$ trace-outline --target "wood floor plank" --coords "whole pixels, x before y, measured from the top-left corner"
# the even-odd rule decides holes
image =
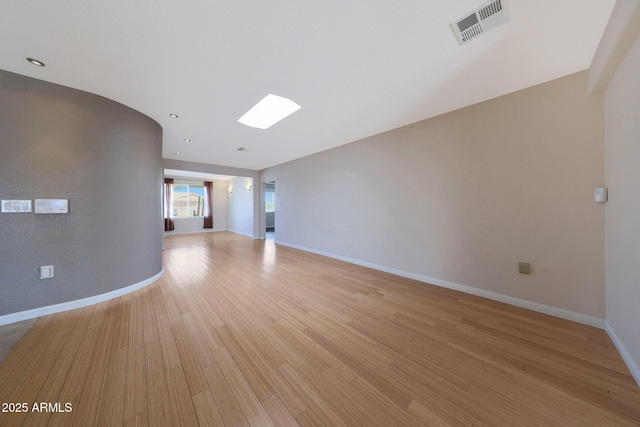
[[[80,308],[80,313],[72,331],[62,347],[59,354],[59,358],[74,357],[77,353],[89,326],[90,320],[95,309],[95,305]]]
[[[127,370],[128,348],[125,346],[114,350],[108,366],[105,373],[106,378],[101,397],[103,409],[98,414],[97,421],[97,425],[121,425],[124,421],[125,397]]]
[[[176,325],[171,328],[174,336],[180,357],[181,363],[184,370],[186,379],[191,395],[192,396],[201,392],[208,388],[207,382],[197,357],[192,343],[189,338],[188,333],[183,325]]]
[[[312,409],[314,414],[327,426],[345,427],[349,425],[337,414],[331,404],[323,399],[320,395],[301,378],[297,370],[295,370],[285,363],[278,369],[283,377],[290,385],[294,389],[298,395],[302,397],[308,406]]]
[[[276,369],[286,362],[275,364],[267,358],[261,357],[261,349],[251,341],[243,339],[242,344],[244,348],[246,348],[248,356],[256,366],[259,371],[264,377],[271,387],[275,394],[279,396],[279,400],[283,403],[294,417],[306,410],[307,406],[301,398],[280,375]]]
[[[220,414],[225,426],[247,426],[249,425],[240,405],[226,379],[218,363],[205,367],[204,372]]]
[[[131,294],[130,306],[129,329],[128,335],[130,336],[138,334],[144,332],[142,301],[141,295],[142,291],[138,290]]]
[[[94,370],[105,369],[107,368],[113,349],[113,342],[115,335],[115,327],[116,319],[115,315],[105,316],[105,317],[100,327],[95,332],[100,338],[97,343],[97,346],[89,365],[89,373],[93,372]]]
[[[37,326],[38,324],[42,325],[47,322],[48,317],[35,319],[32,319],[7,325],[0,327],[0,338],[2,353],[0,360],[0,383],[1,386],[7,373],[11,371],[13,365],[21,360],[21,356],[28,350],[36,335],[41,334],[42,326]],[[16,335],[20,338],[16,342]]]
[[[407,412],[412,415],[419,420],[424,425],[444,426],[448,426],[457,425],[457,423],[453,424],[441,418],[437,415],[418,402],[414,400],[408,405]],[[471,426],[475,424],[467,423],[469,424],[460,424],[462,425]]]
[[[154,311],[154,307],[151,295],[151,289],[145,289],[142,295],[143,325],[143,330],[145,339],[145,343],[149,343],[158,340],[159,335],[157,322],[156,321],[156,316]],[[153,283],[150,287],[154,286]]]
[[[71,423],[63,421],[63,417],[57,416],[51,418],[52,423],[49,425],[55,425],[66,426],[70,425],[77,426],[84,426],[97,425],[97,419],[100,414],[102,399],[101,399],[103,391],[106,374],[106,368],[93,371],[86,378],[86,384],[83,390],[82,395],[73,402],[73,408]]]
[[[174,335],[171,322],[167,313],[156,317],[156,321],[158,337],[162,348],[162,353],[164,365],[166,370],[170,370],[176,366],[181,365],[182,363]],[[183,325],[179,322],[178,326]]]
[[[145,342],[145,350],[146,370],[145,374],[147,387],[147,406],[148,422],[150,426],[173,425],[173,417],[171,407],[170,395],[169,395],[164,364],[162,357],[162,348],[159,340],[149,342]]]
[[[253,391],[235,363],[229,352],[224,347],[215,351],[216,357],[226,379],[229,385],[237,399],[249,423],[252,427],[261,426],[273,426],[273,424]]]
[[[82,392],[89,372],[91,360],[98,345],[99,337],[94,329],[87,329],[87,333],[85,334],[81,343],[74,357],[74,361],[68,376],[60,393],[60,397],[61,401],[76,403]]]
[[[376,406],[378,409],[383,411],[395,421],[394,424],[405,426],[419,426],[423,424],[407,410],[406,410],[390,400],[376,388],[360,377],[357,377],[351,382],[352,386]]]
[[[122,425],[125,427],[149,427],[148,420],[148,416],[146,411],[134,415],[136,416],[133,417],[125,420],[124,424]]]
[[[367,394],[361,393],[360,389],[353,386],[353,384],[356,380],[349,382],[331,368],[329,368],[321,374],[322,381],[327,383],[334,391],[333,392],[337,397],[348,403],[351,408],[358,408],[366,415],[360,418],[360,422],[370,419],[371,421],[370,425],[377,425],[386,426],[395,424],[396,420],[391,416],[382,408],[378,406],[375,402],[369,399]]]
[[[32,402],[30,402],[30,396],[37,395],[40,391],[42,385],[48,376],[55,362],[56,355],[50,353],[44,354],[38,359],[36,364],[22,383],[18,391],[9,400],[4,402],[26,402],[28,407],[27,413],[32,410]],[[4,426],[12,426],[21,425],[26,414],[21,412],[4,413],[0,423]]]
[[[197,417],[199,426],[208,426],[215,427],[224,425],[224,422],[220,414],[215,400],[209,388],[192,397],[193,403]]]
[[[172,410],[173,418],[175,425],[182,426],[194,426],[198,424],[198,420],[193,400],[192,400],[182,365],[173,368],[167,371],[167,383]],[[203,392],[208,391],[207,387]]]
[[[61,317],[62,321],[57,324],[50,341],[43,354],[53,353],[58,354],[64,347],[69,336],[73,330],[77,321],[80,318],[81,310],[72,310],[67,312]]]
[[[503,410],[507,410],[518,414],[519,417],[525,419],[534,417],[539,420],[540,424],[546,425],[583,426],[590,425],[588,420],[578,416],[568,417],[559,409],[550,405],[543,405],[539,402],[531,399],[529,395],[522,392],[520,388],[510,383],[496,381],[488,384],[478,383],[472,383],[469,389],[469,393],[481,399],[499,399],[502,403],[500,407]]]
[[[182,314],[182,318],[185,330],[193,347],[196,356],[201,367],[206,367],[216,362],[213,353],[213,349],[221,347],[211,335],[201,332],[203,331],[207,331],[207,325],[203,325],[204,321],[194,312]]]
[[[263,241],[257,241],[229,232],[165,236],[164,276],[156,282],[133,293],[80,309],[39,318],[0,363],[0,400],[70,404],[72,412],[0,413],[0,426],[13,425],[238,426],[289,425],[330,427],[359,425],[404,426],[440,425],[463,426],[633,426],[640,425],[640,390],[605,331],[516,307]]]
[[[558,388],[525,374],[517,372],[514,375],[512,382],[517,389],[517,392],[524,396],[535,405],[555,408],[568,415],[571,420],[577,419],[582,421],[583,425],[596,426],[610,425],[621,426],[627,426],[638,425],[638,423],[627,418],[617,413],[599,407],[588,400],[573,395],[562,388]]]
[[[121,302],[118,306],[118,310],[115,316],[113,347],[114,350],[127,346],[129,334],[130,326],[129,324],[131,316],[131,295],[128,294],[121,297]]]
[[[140,332],[129,337],[127,373],[125,391],[124,419],[128,420],[146,411],[147,407],[147,395],[145,365],[146,361],[145,357],[144,334]]]
[[[44,382],[41,388],[33,402],[59,402],[58,396],[71,367],[73,361],[72,357],[68,357],[62,358],[58,357],[47,378]],[[31,411],[26,417],[22,425],[26,426],[47,425],[48,421],[53,414],[46,412],[39,412]],[[0,426],[2,421],[0,417]],[[65,404],[68,402],[62,402]]]
[[[275,322],[267,316],[262,316],[260,320],[263,326],[256,331],[262,336],[264,340],[270,343],[274,351],[285,361],[295,368],[296,368],[305,363],[305,359],[300,354],[296,352],[294,348],[287,343],[284,336],[277,333],[275,329],[276,327]]]
[[[239,336],[243,338],[243,346],[246,348],[251,348],[255,349],[255,353],[262,359],[266,360],[269,365],[275,368],[277,368],[287,361],[279,355],[273,348],[268,341],[267,342],[256,329],[253,328],[245,330],[244,334],[239,334]]]
[[[363,364],[353,355],[351,355],[329,340],[320,335],[309,327],[305,332],[307,335],[364,379],[375,387],[382,393],[402,408],[406,408],[412,399],[402,391],[387,381],[368,366]]]
[[[302,360],[306,363],[312,366],[319,372],[324,371],[329,365],[326,358],[318,350],[313,347],[318,345],[308,338],[309,337],[299,330],[285,318],[282,318],[273,324],[274,331],[282,338],[286,345],[295,350]],[[355,373],[351,373],[352,378],[356,377]]]
[[[263,401],[262,404],[265,410],[274,424],[279,427],[297,427],[299,425],[295,418],[281,401],[277,394],[273,394]]]
[[[242,345],[242,335],[245,332],[239,332],[234,335],[230,330],[222,326],[217,329],[225,346],[221,349],[216,350],[215,354],[223,354],[227,353],[233,358],[234,365],[223,365],[218,361],[221,367],[226,366],[228,367],[235,366],[240,370],[244,379],[250,387],[258,400],[262,401],[274,393],[273,389],[263,374],[258,367],[253,361],[251,355],[252,350]]]
[[[311,408],[308,408],[295,419],[301,427],[325,427],[325,425],[319,417],[315,414]]]

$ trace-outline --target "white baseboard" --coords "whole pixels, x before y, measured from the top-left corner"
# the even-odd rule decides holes
[[[175,232],[177,231],[164,232],[165,237],[166,236],[175,235],[192,234],[207,233],[224,232],[228,230],[226,229],[202,229],[200,230],[185,231],[181,231]]]
[[[376,264],[297,245],[280,241],[275,244],[313,253],[381,271],[454,290],[502,302],[508,304],[542,313],[602,329],[605,329],[605,320],[600,318],[522,299],[501,294],[469,286],[447,281]]]
[[[145,287],[156,281],[162,277],[164,273],[164,267],[160,272],[153,276],[140,282],[113,291],[77,300],[62,303],[14,313],[0,316],[0,326],[48,315],[83,307],[103,302],[135,291]]]
[[[640,385],[640,368],[626,348],[622,342],[609,322],[606,322],[606,326],[605,329],[611,339],[616,347],[622,358],[639,387]]]
[[[226,231],[233,233],[241,235],[255,239],[255,237],[251,234],[246,233],[234,230],[229,229]]]

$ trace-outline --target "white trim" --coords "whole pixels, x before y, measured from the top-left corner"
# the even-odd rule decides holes
[[[185,232],[177,231],[179,232],[172,231],[164,232],[165,237],[166,236],[175,235],[190,234],[209,233],[218,232],[222,232],[229,231],[226,229],[200,229],[202,230],[184,231]]]
[[[0,326],[48,315],[79,308],[103,302],[136,291],[149,285],[161,278],[164,273],[164,267],[160,272],[153,276],[140,282],[116,290],[101,294],[77,300],[62,303],[9,314],[0,316]]]
[[[611,339],[616,347],[627,367],[638,385],[640,387],[640,368],[624,345],[623,343],[609,322],[607,320],[606,324],[605,329]]]
[[[600,318],[522,299],[501,294],[473,287],[426,276],[351,258],[280,241],[277,241],[276,244],[313,253],[381,271],[427,283],[454,290],[482,297],[557,317],[602,329],[605,329],[606,320]]]
[[[255,239],[255,237],[251,234],[242,232],[229,229],[226,231],[233,233],[241,235]]]

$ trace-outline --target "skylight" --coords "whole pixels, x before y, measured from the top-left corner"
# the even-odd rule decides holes
[[[266,129],[293,113],[302,107],[289,99],[271,94],[268,94],[237,121],[251,127],[262,129]]]

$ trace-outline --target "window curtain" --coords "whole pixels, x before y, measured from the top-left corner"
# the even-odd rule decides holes
[[[204,182],[205,192],[205,201],[204,224],[204,229],[213,229],[213,182]]]
[[[164,181],[164,231],[171,231],[175,229],[172,211],[173,199],[173,179],[169,178],[165,178]]]

